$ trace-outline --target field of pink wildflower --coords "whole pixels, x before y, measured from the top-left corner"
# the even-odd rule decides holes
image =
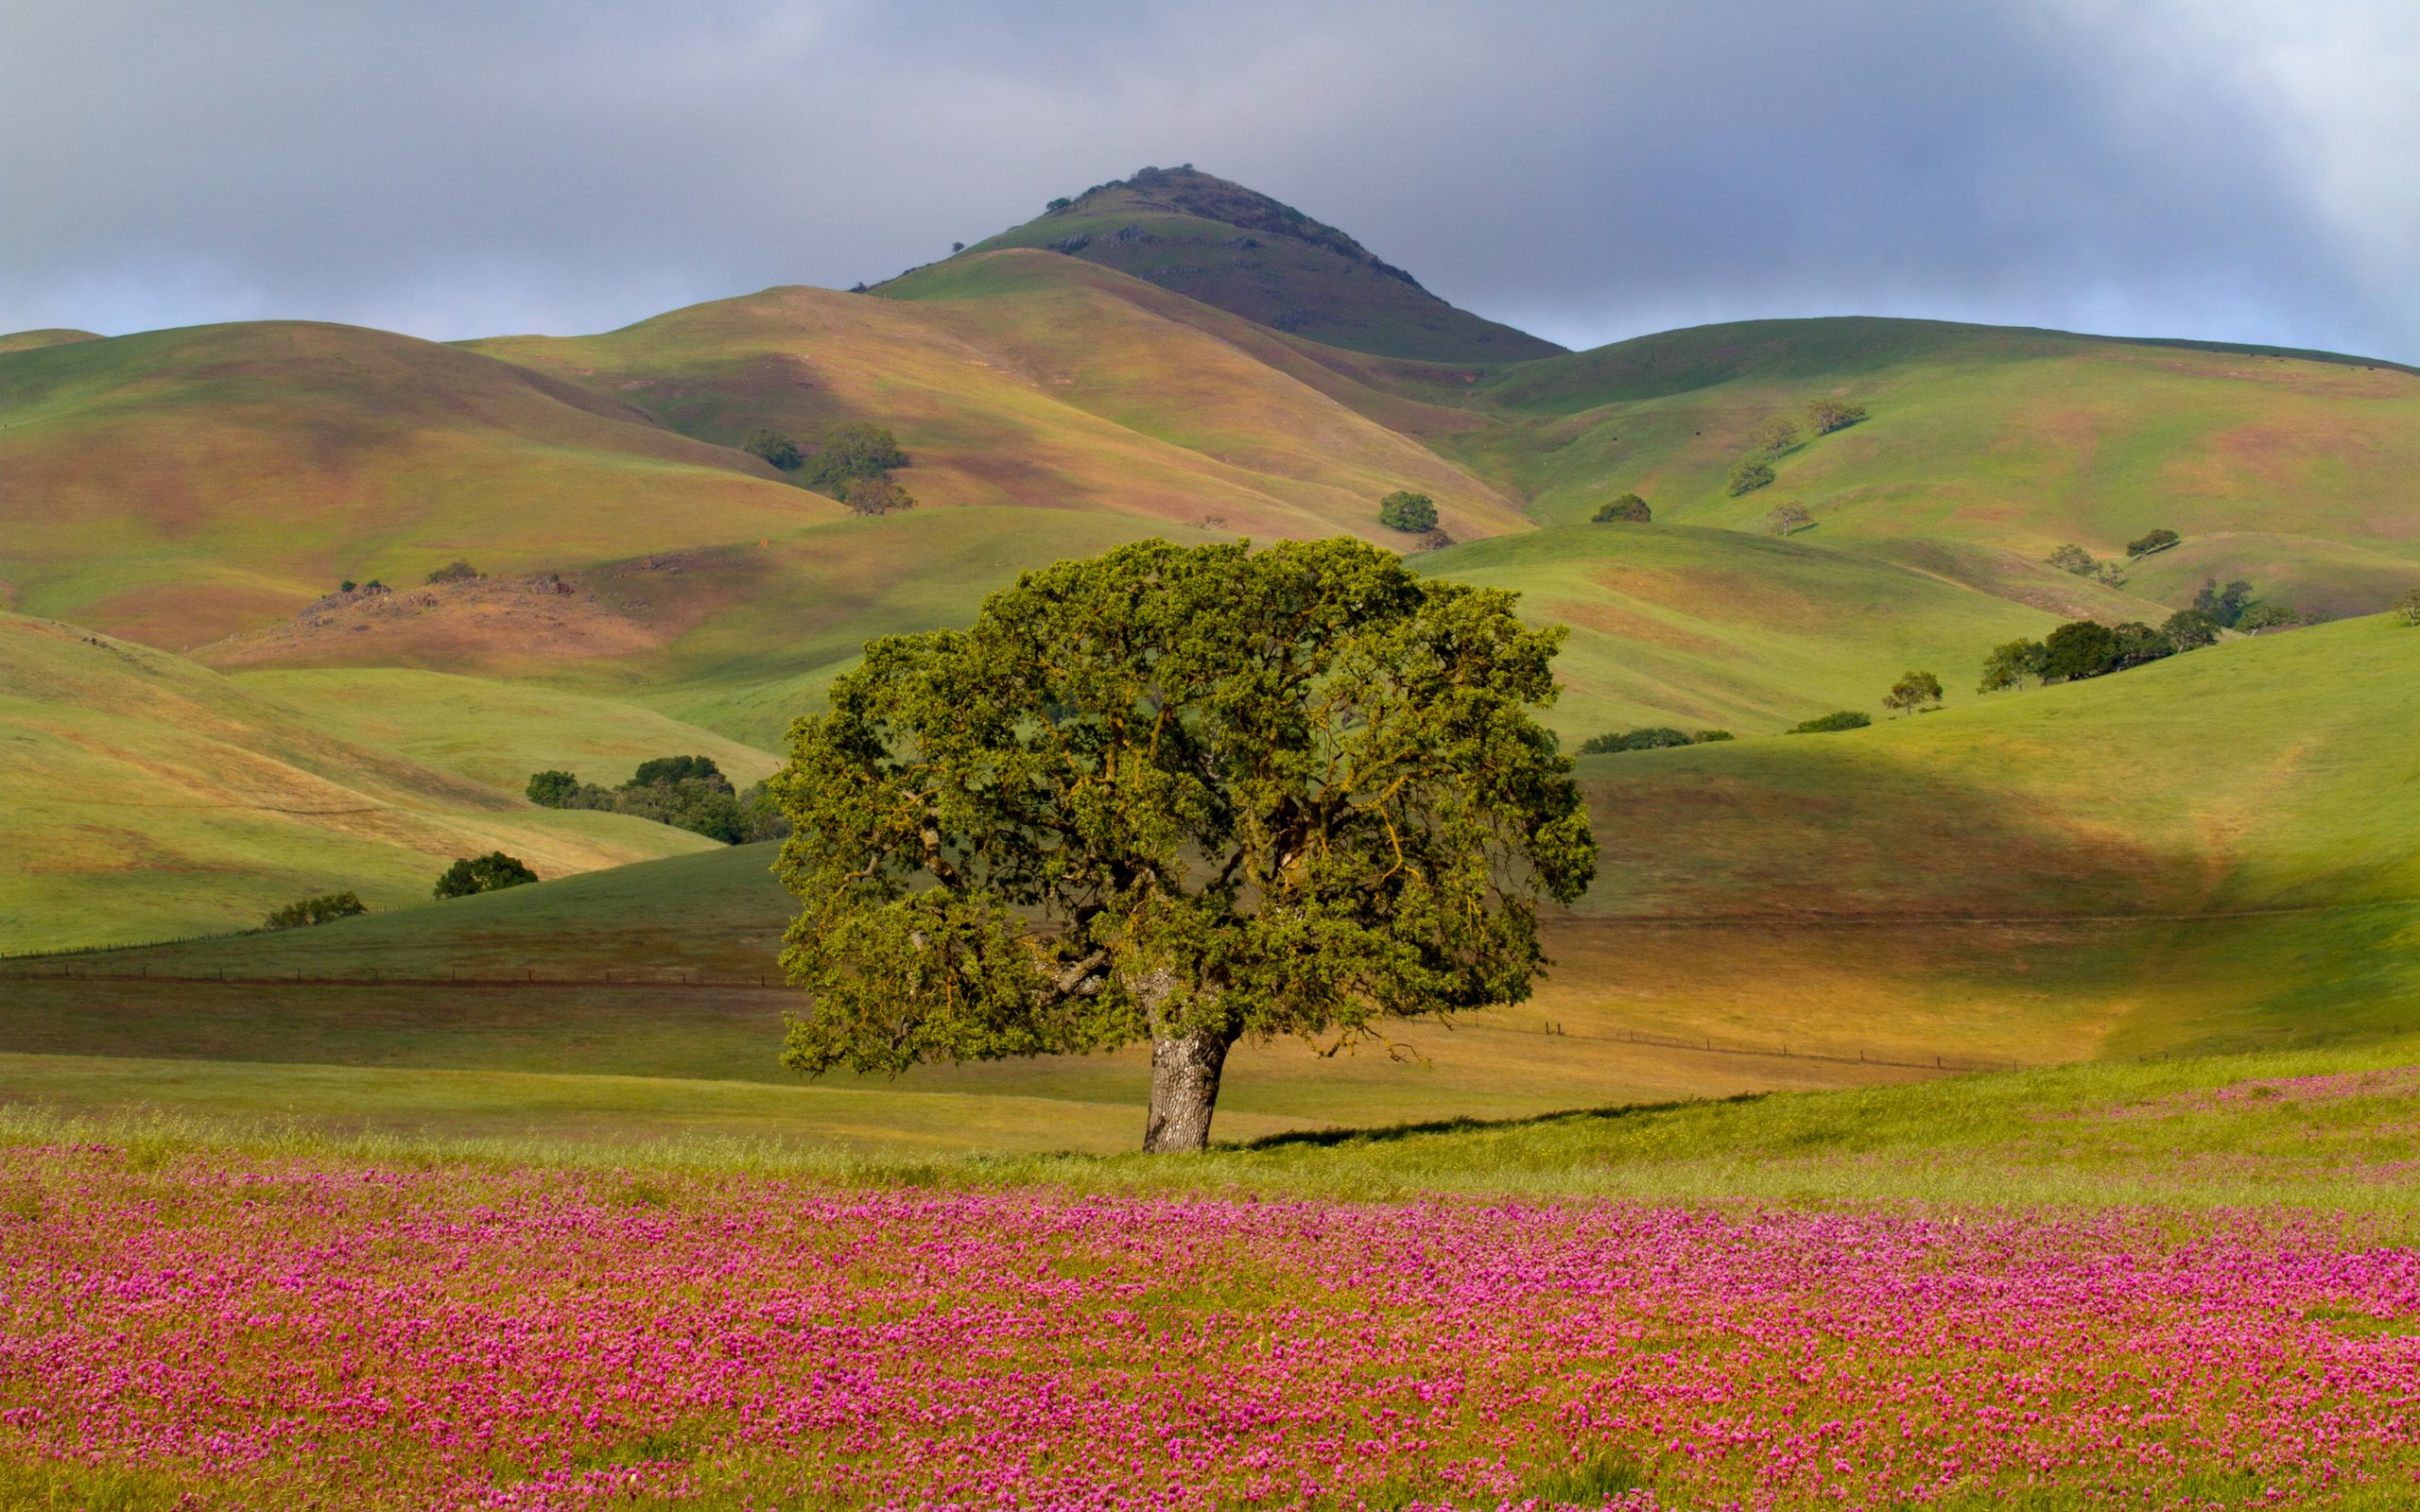
[[[103,1144],[0,1149],[0,1464],[61,1479],[123,1469],[188,1507],[901,1506],[986,1508],[2051,1505],[2283,1505],[2420,1495],[2420,1255],[2343,1221],[2306,1216],[1789,1209],[1602,1202],[1374,1204],[840,1189],[776,1177],[366,1164],[335,1159],[186,1152],[155,1164]]]

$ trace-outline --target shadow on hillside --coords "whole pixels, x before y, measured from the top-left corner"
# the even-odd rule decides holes
[[[1569,1109],[1514,1118],[1490,1119],[1467,1117],[1362,1127],[1340,1127],[1277,1133],[1225,1147],[1240,1153],[1255,1153],[1293,1147],[1331,1148],[1353,1143],[1389,1143],[1418,1137],[1480,1133],[1612,1123],[1634,1117],[1691,1108],[1754,1103],[1773,1094],[1766,1092],[1750,1092],[1717,1098],[1696,1098]]]

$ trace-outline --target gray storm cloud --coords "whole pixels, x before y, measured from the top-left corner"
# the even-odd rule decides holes
[[[2249,0],[1590,4],[890,4],[238,3],[0,0],[0,330],[67,324],[110,332],[270,315],[351,320],[437,336],[603,330],[682,303],[787,282],[843,285],[887,275],[1037,213],[1044,200],[1151,163],[1195,162],[1338,223],[1456,302],[1578,346],[1700,320],[1826,313],[1901,314],[2324,347],[2420,361],[2420,206],[2419,10],[2401,0],[2278,8]]]

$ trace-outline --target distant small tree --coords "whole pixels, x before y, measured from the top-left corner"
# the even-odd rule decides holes
[[[1635,492],[1626,492],[1599,506],[1592,516],[1592,523],[1651,523],[1651,515],[1649,505]]]
[[[2162,631],[2179,652],[2210,646],[2220,639],[2221,627],[2200,610],[2188,608],[2172,613],[2163,625]]]
[[[1865,406],[1826,398],[1810,401],[1805,410],[1809,426],[1819,436],[1833,433],[1864,421],[1868,417]]]
[[[433,890],[435,899],[441,901],[516,886],[539,881],[537,874],[522,861],[497,850],[480,857],[457,859],[439,879]]]
[[[574,773],[559,769],[550,769],[532,773],[525,789],[527,799],[537,805],[551,808],[564,808],[579,791],[581,785]]]
[[[2173,642],[2162,631],[2140,622],[2125,622],[2112,628],[2116,643],[2116,652],[2110,671],[2121,670],[2175,655],[2177,649]]]
[[[1738,462],[1732,470],[1727,480],[1727,488],[1732,496],[1737,497],[1771,485],[1775,479],[1776,475],[1772,468],[1763,460],[1752,458]]]
[[[351,593],[356,589],[356,583],[348,577],[340,582],[338,592],[342,593]]]
[[[2094,557],[2079,545],[2068,542],[2057,548],[2045,559],[2051,565],[2068,573],[2079,576],[2092,576],[2099,565]]]
[[[2290,607],[2280,604],[2261,602],[2253,604],[2244,610],[2237,621],[2236,627],[2249,633],[2269,629],[2293,627],[2302,623],[2302,616]]]
[[[1703,744],[1734,741],[1737,737],[1729,730],[1718,729],[1696,730],[1692,735],[1691,744]]]
[[[840,499],[845,507],[861,516],[877,516],[914,507],[915,500],[903,487],[886,476],[851,478],[844,486]]]
[[[1754,451],[1768,456],[1777,456],[1800,443],[1801,434],[1795,422],[1786,417],[1777,416],[1762,421],[1750,432],[1749,440]]]
[[[2407,590],[2397,598],[2393,607],[2393,611],[2403,626],[2420,627],[2420,585]]]
[[[1983,694],[2024,687],[2028,679],[2040,679],[2047,674],[2049,654],[2043,642],[2019,640],[2003,644],[1992,652],[1984,666],[1979,692]]]
[[[1804,721],[1785,732],[1790,734],[1845,731],[1868,727],[1873,723],[1870,715],[1858,711],[1841,711]]]
[[[1648,727],[1616,733],[1611,732],[1591,737],[1581,745],[1580,753],[1583,755],[1685,747],[1697,742],[1687,732],[1668,727]]]
[[[788,472],[801,470],[804,460],[799,448],[790,438],[764,426],[756,426],[748,431],[741,443],[741,449],[756,456],[781,471]]]
[[[268,930],[279,930],[318,925],[338,919],[362,915],[369,911],[355,892],[348,890],[307,898],[276,909],[268,915],[263,927]]]
[[[429,584],[446,584],[475,580],[481,576],[465,558],[457,558],[453,562],[428,573],[425,581]]]
[[[1766,525],[1768,533],[1777,536],[1786,537],[1813,524],[1813,517],[1804,505],[1795,500],[1776,507],[1767,517]]]
[[[963,251],[966,244],[961,241],[954,241],[951,245],[951,250],[954,255]]]
[[[875,478],[909,464],[890,429],[866,421],[840,424],[825,434],[805,468],[805,480],[814,486],[838,488],[853,479]]]
[[[733,792],[732,785],[712,758],[701,755],[683,755],[650,759],[640,764],[626,786],[633,788],[689,781],[700,781],[718,785],[724,793]]]
[[[2115,668],[2118,653],[2118,639],[2111,627],[2087,620],[2062,625],[2045,639],[2044,681],[2067,681],[2101,676]]]
[[[2126,548],[2129,558],[2136,558],[2169,549],[2180,543],[2182,537],[2172,529],[2157,528],[2131,541]]]
[[[2221,589],[2215,578],[2206,578],[2192,602],[2192,608],[2221,627],[2235,627],[2253,599],[2253,586],[2246,580],[2237,578]]]
[[[1426,493],[1399,490],[1383,496],[1378,503],[1377,520],[1382,525],[1394,530],[1416,534],[1437,528],[1438,514],[1431,497]]]
[[[1925,671],[1911,671],[1903,675],[1892,687],[1883,699],[1885,708],[1897,715],[1905,715],[1941,707],[1945,696],[1943,685],[1934,674]]]

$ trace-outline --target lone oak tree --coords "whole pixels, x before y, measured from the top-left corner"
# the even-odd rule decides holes
[[[862,667],[835,682],[828,713],[797,721],[776,791],[794,828],[778,868],[803,903],[783,960],[812,1005],[789,1019],[785,1062],[806,1073],[1083,1051],[1149,1040],[1153,1052],[1146,1150],[1203,1148],[1228,1050],[1244,1035],[1329,1037],[1333,1050],[1387,1017],[1447,1012],[1523,1000],[1540,965],[1535,900],[1576,900],[1595,875],[1595,845],[1568,760],[1530,712],[1556,696],[1549,668],[1563,632],[1524,628],[1506,592],[1420,580],[1388,552],[1342,540],[1268,548],[1146,542],[1034,572],[987,601],[973,627],[871,642]]]

